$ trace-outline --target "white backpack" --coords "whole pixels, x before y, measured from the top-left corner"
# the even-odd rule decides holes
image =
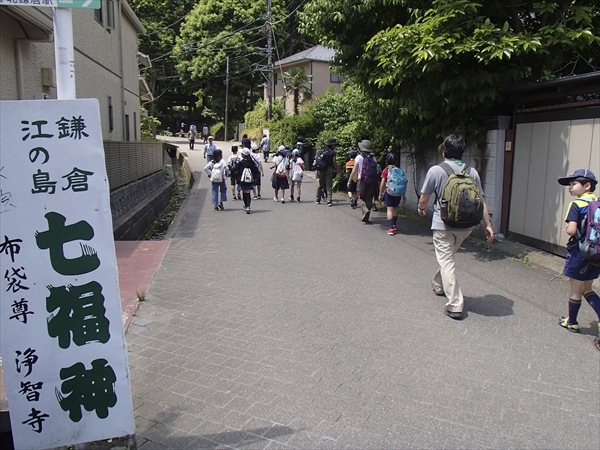
[[[223,182],[225,176],[224,171],[224,164],[221,160],[219,163],[214,164],[212,170],[211,169],[210,181],[213,183],[219,183]]]

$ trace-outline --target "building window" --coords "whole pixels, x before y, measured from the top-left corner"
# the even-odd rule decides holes
[[[109,130],[111,133],[114,129],[114,121],[113,112],[112,97],[108,95],[108,108]]]
[[[94,10],[94,16],[96,20],[99,24],[103,25],[103,9],[102,0],[100,3],[100,8]]]
[[[111,29],[115,29],[115,11],[114,0],[107,0],[107,4],[106,17],[107,27]]]
[[[335,73],[330,73],[330,82],[333,83],[341,83],[345,81],[345,77]]]
[[[127,113],[125,116],[125,139],[126,141],[130,141],[130,129],[129,116]]]

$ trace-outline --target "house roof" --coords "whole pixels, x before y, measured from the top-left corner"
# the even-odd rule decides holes
[[[319,45],[313,47],[280,60],[275,63],[275,66],[281,66],[300,61],[317,61],[328,62],[332,60],[335,54],[335,50],[330,48]]]

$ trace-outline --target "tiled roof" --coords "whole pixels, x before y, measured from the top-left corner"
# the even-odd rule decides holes
[[[299,61],[322,61],[327,62],[332,60],[335,54],[335,50],[319,45],[313,47],[280,60],[274,63],[275,66],[280,66],[288,64]]]

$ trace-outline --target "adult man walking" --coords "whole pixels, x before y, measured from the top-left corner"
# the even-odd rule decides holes
[[[270,153],[270,139],[267,134],[264,134],[262,139],[261,141],[260,148],[262,148],[263,154],[264,159],[265,163],[269,161],[268,160]]]
[[[444,190],[449,174],[463,172],[470,176],[476,183],[479,190],[479,199],[483,204],[483,217],[487,242],[493,242],[494,235],[478,172],[473,167],[466,167],[462,159],[465,148],[465,143],[463,137],[455,134],[447,136],[442,146],[444,161],[441,165],[437,165],[430,168],[424,181],[418,205],[419,215],[426,216],[425,210],[431,196],[435,192],[435,198],[431,229],[433,230],[433,241],[437,260],[440,267],[434,276],[432,285],[435,295],[443,295],[447,296],[447,302],[444,310],[445,314],[454,319],[461,319],[463,315],[464,301],[463,295],[456,279],[454,255],[466,238],[471,234],[473,226],[466,228],[456,228],[448,225],[441,217],[440,208]]]
[[[208,144],[205,145],[204,152],[204,156],[206,160],[207,158],[207,163],[211,161],[213,157],[213,153],[217,148],[215,144],[213,144],[213,136],[209,136],[208,139]]]
[[[209,129],[207,125],[205,124],[204,123],[202,130],[202,135],[204,142],[202,143],[207,144],[207,140],[209,135]]]
[[[327,204],[330,208],[332,205],[332,185],[333,179],[338,171],[335,148],[336,148],[338,144],[335,138],[330,138],[322,151],[315,158],[314,166],[319,184],[318,185],[316,196],[316,203],[320,204],[323,192],[327,192]]]

